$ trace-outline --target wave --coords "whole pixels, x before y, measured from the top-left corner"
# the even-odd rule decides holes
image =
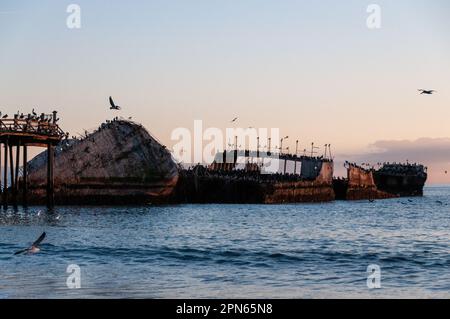
[[[247,265],[260,268],[269,268],[282,265],[293,266],[306,265],[368,265],[374,263],[382,265],[387,268],[403,265],[426,267],[440,267],[450,265],[450,259],[447,255],[441,254],[419,256],[416,252],[391,253],[388,249],[376,253],[355,251],[338,251],[311,249],[307,250],[290,250],[280,251],[256,249],[242,249],[210,247],[206,248],[186,247],[173,247],[163,246],[159,247],[147,246],[142,246],[134,248],[121,248],[77,245],[67,248],[46,244],[43,247],[43,253],[70,259],[101,263],[118,262],[126,264],[156,263],[169,264],[174,262],[228,265]]]

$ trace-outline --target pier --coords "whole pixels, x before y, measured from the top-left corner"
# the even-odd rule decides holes
[[[43,147],[47,148],[47,203],[47,207],[52,208],[54,205],[54,166],[55,146],[68,135],[62,131],[58,124],[57,112],[55,111],[50,114],[44,114],[38,115],[34,112],[26,115],[17,113],[12,119],[5,115],[0,120],[0,163],[3,170],[1,185],[1,200],[2,206],[6,209],[9,203],[17,207],[18,202],[19,192],[22,191],[21,202],[25,205],[27,204],[28,182],[27,175],[28,147]],[[20,172],[21,150],[22,149],[22,177],[21,184],[19,178]]]

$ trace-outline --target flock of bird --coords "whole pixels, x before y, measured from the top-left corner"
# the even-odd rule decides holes
[[[21,120],[37,121],[40,123],[49,123],[53,121],[55,123],[59,121],[59,118],[53,119],[53,115],[43,115],[39,116],[35,111],[35,109],[33,109],[31,113],[26,115],[23,113],[17,112],[14,117]],[[0,112],[0,118],[2,119],[6,119],[10,116],[7,114],[2,114],[2,112]]]

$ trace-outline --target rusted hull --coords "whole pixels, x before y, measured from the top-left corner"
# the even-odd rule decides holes
[[[266,194],[264,202],[266,204],[293,203],[314,203],[334,201],[335,197],[333,187],[329,184],[323,184],[311,182],[300,182],[298,183],[282,183],[276,184],[274,192]]]
[[[179,182],[175,193],[174,202],[181,203],[199,203],[238,204],[272,204],[295,203],[329,202],[335,199],[332,183],[333,167],[333,162],[323,163],[319,176],[314,181],[291,181],[287,179],[286,181],[278,181],[243,173],[243,176],[237,178],[228,176],[211,176],[210,174],[200,175],[181,173]]]
[[[195,181],[191,178],[182,178],[177,188],[175,202],[180,203],[196,203],[205,204],[209,203],[226,204],[267,204],[300,203],[326,202],[334,200],[334,192],[331,184],[319,184],[312,182],[283,182],[273,183],[244,180],[230,180],[223,178],[200,177]]]
[[[350,165],[347,169],[348,177],[347,179],[337,179],[333,181],[333,185],[334,191],[338,200],[348,200],[352,201],[361,200],[373,200],[394,198],[398,196],[379,190],[376,185],[374,180],[373,171],[364,169],[355,165]]]

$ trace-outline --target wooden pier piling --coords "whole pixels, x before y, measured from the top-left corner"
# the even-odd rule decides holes
[[[57,124],[58,119],[56,110],[50,115],[42,114],[39,117],[34,114],[19,117],[16,113],[13,119],[0,119],[0,163],[1,161],[1,147],[2,143],[4,147],[3,162],[3,177],[1,183],[1,199],[3,207],[6,209],[11,201],[14,206],[18,204],[20,198],[23,206],[27,205],[29,185],[28,184],[28,146],[43,147],[47,147],[47,183],[46,187],[47,197],[47,206],[51,209],[54,205],[54,169],[55,147],[64,138],[68,135],[61,130]],[[22,164],[22,176],[20,173],[21,147],[23,147]],[[22,190],[22,196],[20,197],[20,190]],[[14,149],[15,151],[15,162],[14,159]]]
[[[27,145],[23,145],[23,169],[22,188],[23,192],[22,197],[22,201],[24,206],[27,206],[27,202],[28,182],[28,168],[27,149]]]
[[[7,208],[8,204],[8,147],[8,139],[6,139],[4,143],[4,168],[3,166],[4,171],[3,184],[2,183],[3,189],[3,194],[2,203],[4,208]]]

